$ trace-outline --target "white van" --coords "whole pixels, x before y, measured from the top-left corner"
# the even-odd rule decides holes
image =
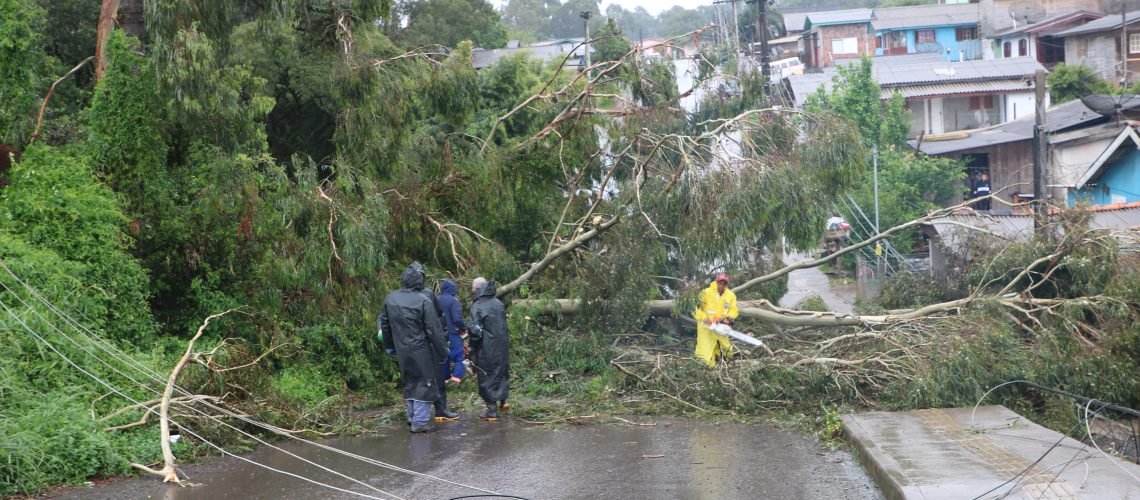
[[[778,82],[784,78],[794,75],[801,75],[805,72],[805,67],[798,57],[793,57],[772,62],[770,66],[771,72],[771,78],[773,82]]]

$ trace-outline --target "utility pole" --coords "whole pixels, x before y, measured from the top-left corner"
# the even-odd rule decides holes
[[[1127,0],[1120,0],[1121,4],[1121,24],[1120,57],[1119,84],[1123,87],[1126,85],[1128,73],[1129,45],[1128,44],[1127,27],[1126,12]]]
[[[737,0],[731,0],[732,9],[733,31],[733,45],[736,49],[737,53],[741,52],[740,47],[740,40],[738,28],[738,17],[737,10],[736,6]]]
[[[756,31],[761,43],[761,74],[763,79],[766,97],[770,94],[770,78],[771,74],[770,65],[770,56],[768,44],[767,13],[767,8],[769,0],[746,0],[746,3],[755,3],[758,8],[758,23]]]
[[[733,40],[730,46],[735,47],[737,52],[741,52],[741,47],[738,26],[737,2],[742,0],[714,0],[713,5],[729,3],[732,7]]]
[[[1043,229],[1047,220],[1046,187],[1047,167],[1049,163],[1048,152],[1048,139],[1046,133],[1046,80],[1045,71],[1039,70],[1035,73],[1034,80],[1036,107],[1036,112],[1034,132],[1034,145],[1033,186],[1035,207],[1034,212],[1035,229],[1039,234]]]
[[[590,77],[589,69],[591,66],[590,39],[589,22],[592,16],[592,11],[582,11],[579,16],[584,19],[585,35],[584,45],[585,57],[585,66],[587,73],[587,78]]]

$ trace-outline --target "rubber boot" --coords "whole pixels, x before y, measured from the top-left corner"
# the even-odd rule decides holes
[[[456,413],[449,411],[448,406],[446,393],[441,390],[439,399],[434,403],[435,411],[435,422],[448,422],[457,421],[460,416]]]
[[[494,421],[498,420],[498,408],[496,402],[490,402],[492,403],[487,403],[486,408],[482,411],[478,415],[481,420],[488,421]]]
[[[412,426],[410,432],[415,433],[428,433],[437,431],[438,427],[430,421],[422,426]]]

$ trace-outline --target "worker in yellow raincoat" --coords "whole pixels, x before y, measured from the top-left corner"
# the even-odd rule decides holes
[[[718,323],[732,324],[739,315],[735,293],[728,288],[729,280],[727,274],[722,273],[717,275],[715,281],[700,293],[700,304],[693,315],[698,323],[695,356],[699,359],[704,360],[710,368],[716,365],[718,355],[723,355],[726,359],[732,356],[732,345],[726,336],[711,331],[709,327]]]

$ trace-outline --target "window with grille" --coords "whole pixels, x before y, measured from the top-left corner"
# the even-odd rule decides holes
[[[1128,38],[1129,54],[1140,54],[1140,34],[1129,34]]]
[[[977,40],[978,38],[978,31],[977,27],[959,27],[956,31],[956,41]]]
[[[1028,55],[1028,39],[1022,39],[1018,41],[1018,56],[1023,57]]]
[[[916,42],[919,44],[926,44],[935,43],[936,41],[935,30],[918,30],[916,33]]]

